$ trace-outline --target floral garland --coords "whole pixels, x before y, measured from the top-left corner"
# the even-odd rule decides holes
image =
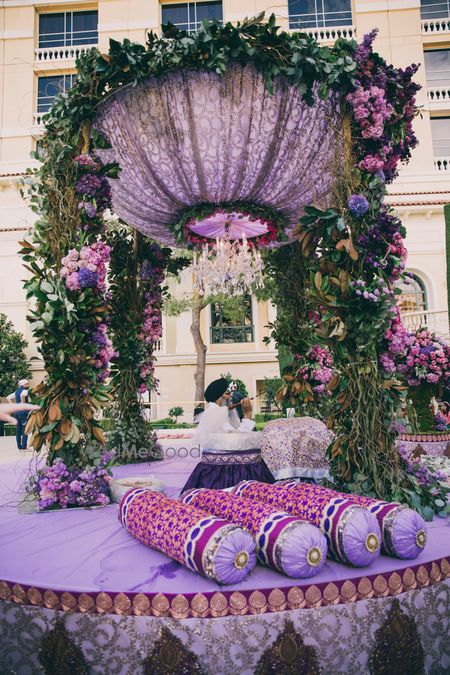
[[[351,143],[351,152],[347,150],[335,196],[335,207],[324,210],[311,206],[306,208],[298,229],[300,244],[310,270],[309,298],[312,312],[320,318],[316,331],[320,338],[332,348],[339,373],[330,423],[334,423],[337,436],[329,452],[333,475],[348,489],[360,492],[374,492],[381,498],[410,500],[409,481],[395,449],[395,418],[405,394],[403,384],[390,367],[397,349],[403,349],[405,334],[397,313],[396,296],[400,291],[393,284],[404,277],[406,250],[403,243],[405,231],[400,222],[383,203],[387,184],[396,176],[399,163],[408,159],[417,142],[411,124],[416,113],[415,95],[419,87],[411,80],[418,67],[396,69],[388,65],[372,48],[376,30],[365,37],[354,53],[356,65],[351,89],[345,96],[348,127],[344,119],[344,133]]]
[[[71,157],[68,173],[71,185],[68,192],[64,175],[59,175],[58,180],[65,185],[60,187],[55,180],[55,198],[59,190],[66,195],[67,220],[73,224],[70,234],[56,239],[49,245],[47,238],[47,220],[54,222],[55,215],[51,203],[44,217],[36,225],[33,242],[22,241],[22,255],[33,275],[26,285],[28,297],[33,294],[37,301],[36,309],[30,313],[34,335],[40,341],[47,377],[34,391],[42,406],[41,411],[30,415],[28,425],[33,447],[39,452],[44,446],[49,449],[47,461],[50,465],[58,458],[65,462],[70,470],[78,463],[85,464],[89,461],[86,448],[96,442],[98,457],[104,442],[104,434],[94,414],[108,399],[108,388],[104,385],[109,376],[109,362],[116,355],[108,335],[109,313],[109,294],[106,288],[106,267],[110,258],[110,249],[100,238],[104,229],[103,212],[111,206],[111,192],[107,178],[117,175],[116,167],[103,165],[95,155],[84,154]],[[31,206],[41,205],[41,191],[46,188],[40,184],[31,187]],[[68,340],[68,345],[62,350],[60,343],[61,334]],[[54,198],[55,210],[59,211],[59,206]]]
[[[351,111],[354,130],[354,148],[360,172],[377,175],[387,182],[391,182],[396,176],[399,163],[408,160],[412,149],[418,144],[412,125],[416,112],[415,95],[421,86],[411,80],[419,67],[414,64],[404,69],[398,69],[388,64],[377,54],[373,52],[373,44],[378,31],[376,29],[364,36],[363,41],[356,49],[355,58],[358,67],[355,76],[355,88],[347,95],[346,99]]]
[[[273,242],[286,240],[285,228],[288,222],[286,218],[279,212],[271,208],[238,201],[238,202],[199,205],[194,208],[184,212],[177,222],[171,228],[178,243],[194,248],[207,244],[213,247],[216,240],[198,234],[192,231],[192,226],[207,218],[221,214],[237,213],[254,222],[260,220],[267,228],[267,232],[247,240],[249,246],[258,247],[264,247]]]
[[[166,259],[159,244],[151,243],[146,252],[146,258],[142,263],[139,276],[143,289],[145,305],[143,311],[143,322],[141,330],[138,336],[144,346],[144,352],[143,359],[138,366],[141,382],[139,389],[140,393],[144,393],[151,389],[158,391],[158,382],[154,375],[154,352],[156,344],[162,336],[162,313],[163,297],[162,286],[165,276]]]

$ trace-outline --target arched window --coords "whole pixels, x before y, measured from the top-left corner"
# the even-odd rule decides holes
[[[398,296],[398,303],[402,313],[408,312],[423,311],[427,310],[428,306],[425,286],[422,280],[416,275],[413,276],[398,284],[398,287],[402,290],[402,294]]]
[[[253,342],[254,338],[254,330],[252,312],[252,299],[250,295],[246,295],[239,299],[232,300],[231,304],[218,302],[211,303],[211,344],[230,343]]]

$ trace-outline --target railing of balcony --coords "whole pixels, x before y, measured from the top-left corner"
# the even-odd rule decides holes
[[[450,156],[446,157],[441,157],[435,158],[434,163],[435,169],[440,172],[450,172]]]
[[[402,313],[402,322],[410,332],[422,327],[426,327],[448,341],[449,337],[449,316],[448,311],[444,310],[419,310],[421,311],[407,312]]]
[[[435,19],[428,19],[422,20],[422,35],[442,34],[450,32],[450,18],[439,18]]]
[[[211,327],[211,344],[237,343],[245,343],[254,341],[254,326],[225,326],[221,327]]]
[[[35,126],[39,126],[43,125],[43,116],[47,113],[43,112],[35,112],[33,118],[34,116],[34,124]]]
[[[48,47],[35,48],[35,61],[40,63],[45,62],[51,62],[65,60],[75,60],[83,53],[92,48],[97,46],[97,42],[92,44],[70,46]]]
[[[431,103],[448,103],[450,106],[450,83],[446,86],[440,86],[428,87],[427,92],[428,98]],[[450,74],[449,76],[449,83],[450,81]]]
[[[340,27],[312,28],[300,28],[299,30],[312,36],[319,42],[334,42],[339,38],[351,39],[356,37],[356,27],[351,25]]]

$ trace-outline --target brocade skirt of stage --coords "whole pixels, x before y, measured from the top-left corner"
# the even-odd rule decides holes
[[[252,449],[237,451],[225,451],[221,453],[216,450],[212,451],[205,449],[202,454],[202,458],[191,474],[182,491],[194,488],[222,489],[231,487],[243,480],[255,480],[268,483],[274,483],[275,479],[262,457],[260,449]]]

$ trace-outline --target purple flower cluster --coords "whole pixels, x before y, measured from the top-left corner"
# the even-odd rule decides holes
[[[427,488],[431,488],[432,494],[438,495],[439,489],[439,483],[445,483],[447,480],[447,475],[443,472],[439,470],[435,471],[431,471],[426,465],[420,462],[420,459],[416,461],[412,461],[410,457],[410,452],[404,444],[400,444],[398,451],[405,464],[407,472],[416,478],[420,485]]]
[[[415,103],[415,96],[420,87],[411,80],[419,66],[413,65],[405,69],[395,69],[392,65],[388,65],[373,52],[372,47],[377,31],[373,31],[363,37],[363,42],[356,48],[355,57],[357,64],[355,89],[346,96],[356,130],[356,154],[359,159],[359,167],[361,171],[380,176],[389,183],[396,176],[398,163],[409,158],[411,149],[416,146],[417,140],[411,125],[416,112]]]
[[[51,508],[67,508],[73,506],[81,506],[104,505],[109,504],[110,500],[109,492],[110,474],[106,467],[111,461],[113,454],[108,452],[102,455],[98,466],[81,469],[77,467],[69,469],[61,459],[56,459],[53,465],[44,467],[33,480],[30,490],[38,500],[38,509],[42,511]]]
[[[298,380],[310,386],[313,393],[320,397],[329,394],[327,387],[334,374],[333,365],[333,359],[328,349],[319,345],[313,345],[307,352],[305,356],[299,354],[295,355],[299,366],[296,375]]]
[[[450,429],[450,422],[448,418],[440,411],[434,416],[435,429],[438,431],[446,431]]]
[[[359,236],[357,242],[359,248],[364,254],[364,266],[369,271],[381,271],[392,282],[398,280],[404,272],[407,253],[403,243],[403,238],[405,234],[405,230],[399,219],[389,213],[387,207],[382,207],[377,215],[376,224],[370,227],[365,234]]]
[[[384,371],[390,374],[395,372],[399,374],[407,381],[408,385],[414,387],[423,384],[440,384],[446,387],[450,381],[450,347],[444,343],[432,333],[426,329],[418,329],[414,334],[410,334],[402,324],[398,307],[394,306],[392,310],[393,316],[390,327],[385,335],[386,350],[380,355],[379,359]]]
[[[367,282],[362,279],[355,280],[350,283],[350,286],[356,296],[369,302],[376,303],[383,301],[384,302],[393,298],[393,292],[392,290],[383,278],[376,278],[371,282]]]
[[[354,194],[350,196],[348,202],[348,206],[350,211],[354,216],[358,218],[362,218],[369,210],[369,203],[364,195]]]
[[[99,281],[99,277],[98,273],[87,268],[81,268],[78,273],[78,281],[80,289],[93,288],[97,286]]]
[[[112,343],[107,333],[107,325],[104,323],[100,323],[95,331],[92,333],[91,338],[92,342],[98,347],[93,357],[94,364],[98,371],[97,378],[103,382],[110,376],[109,365],[111,359],[117,356]]]
[[[143,312],[143,322],[138,336],[142,343],[144,349],[143,358],[139,366],[139,371],[141,382],[139,389],[140,393],[144,393],[149,390],[149,384],[153,389],[157,389],[158,383],[154,376],[154,351],[155,345],[162,335],[162,317],[161,310],[163,301],[161,285],[164,279],[165,258],[161,248],[158,244],[152,244],[146,251],[148,257],[141,265],[140,274],[141,284],[144,290],[144,296],[145,304]]]
[[[90,229],[94,226],[102,227],[102,222],[101,217],[104,210],[111,207],[111,189],[107,177],[102,173],[103,166],[99,158],[87,154],[76,156],[75,161],[81,174],[76,184],[76,192],[80,195],[81,199],[78,206],[82,220],[86,229]]]

